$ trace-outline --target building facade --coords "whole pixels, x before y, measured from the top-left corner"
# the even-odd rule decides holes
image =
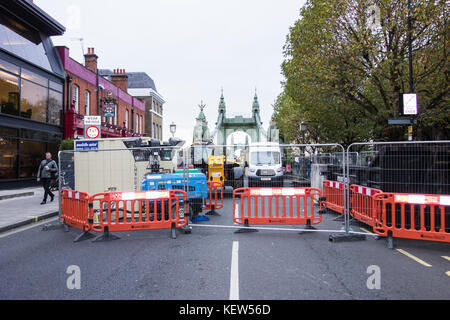
[[[103,77],[98,68],[98,57],[95,53],[94,48],[88,48],[88,52],[85,56],[84,66],[70,57],[69,48],[64,47],[57,47],[65,72],[65,93],[67,97],[65,119],[65,138],[80,138],[84,136],[84,116],[89,115],[93,116],[98,115],[102,116],[101,138],[122,137],[135,137],[144,135],[145,121],[145,103],[127,93],[128,87],[128,76],[124,69],[115,69],[109,77]],[[107,114],[114,115],[108,118]]]
[[[0,188],[12,188],[36,184],[36,176],[39,163],[44,157],[45,152],[50,151],[56,159],[60,143],[63,137],[64,71],[56,49],[49,37],[62,35],[65,30],[63,26],[30,1],[26,0],[0,1],[0,156]]]
[[[164,104],[165,102],[162,96],[157,92],[155,84],[152,78],[143,72],[132,72],[128,73],[129,77],[128,88],[128,93],[144,102],[145,104],[145,118],[146,116],[145,134],[153,139],[162,140],[164,139],[163,128],[163,122]]]

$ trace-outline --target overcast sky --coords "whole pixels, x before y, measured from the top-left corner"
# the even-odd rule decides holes
[[[146,1],[130,0],[94,0],[34,0],[36,4],[67,28],[63,37],[53,37],[54,45],[67,45],[72,57],[83,64],[81,43],[73,38],[83,38],[84,51],[93,46],[99,58],[99,68],[107,69],[122,68],[132,72],[142,71],[148,73],[155,82],[158,91],[166,101],[164,112],[164,139],[170,137],[169,126],[172,121],[177,124],[177,136],[192,142],[192,130],[199,111],[198,105],[202,99],[206,106],[205,112],[211,131],[214,127],[221,89],[223,87],[228,114],[250,114],[255,88],[259,97],[263,126],[267,130],[273,110],[272,106],[281,89],[280,83],[282,79],[280,65],[283,59],[282,50],[289,29],[298,17],[305,0],[221,0],[150,0]]]

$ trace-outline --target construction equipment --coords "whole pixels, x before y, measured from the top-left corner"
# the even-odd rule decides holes
[[[145,137],[139,138],[113,138],[96,140],[98,146],[95,150],[85,151],[78,151],[73,154],[75,186],[75,190],[81,190],[90,194],[95,194],[105,192],[110,190],[123,191],[140,191],[142,178],[148,173],[170,173],[177,169],[177,164],[176,159],[179,151],[184,142],[183,140],[171,138],[168,142],[162,142]],[[93,142],[91,140],[77,140],[77,144]]]
[[[191,160],[194,168],[195,168],[206,174],[208,181],[220,182],[225,187],[230,186],[234,189],[240,188],[244,186],[244,168],[238,162],[233,159],[230,159],[223,155],[214,155],[221,151],[221,147],[217,148],[211,143],[201,143],[191,145]]]

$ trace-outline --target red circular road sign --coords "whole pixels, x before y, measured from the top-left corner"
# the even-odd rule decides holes
[[[86,136],[91,139],[97,139],[99,137],[100,133],[100,131],[98,127],[94,126],[90,126],[86,128]]]

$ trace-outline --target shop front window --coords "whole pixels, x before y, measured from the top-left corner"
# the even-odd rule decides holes
[[[21,140],[19,148],[20,148],[20,178],[33,178],[37,176],[37,171],[39,167],[40,162],[44,159],[47,147],[45,142],[33,141]]]
[[[0,154],[0,179],[17,179],[17,139],[10,138],[0,137],[0,149],[2,150]]]
[[[18,116],[19,106],[19,79],[18,77],[2,71],[0,71],[0,113],[8,114]]]
[[[21,87],[21,116],[27,118],[37,121],[46,122],[47,120],[47,101],[48,89],[46,88],[26,80],[22,80]]]

